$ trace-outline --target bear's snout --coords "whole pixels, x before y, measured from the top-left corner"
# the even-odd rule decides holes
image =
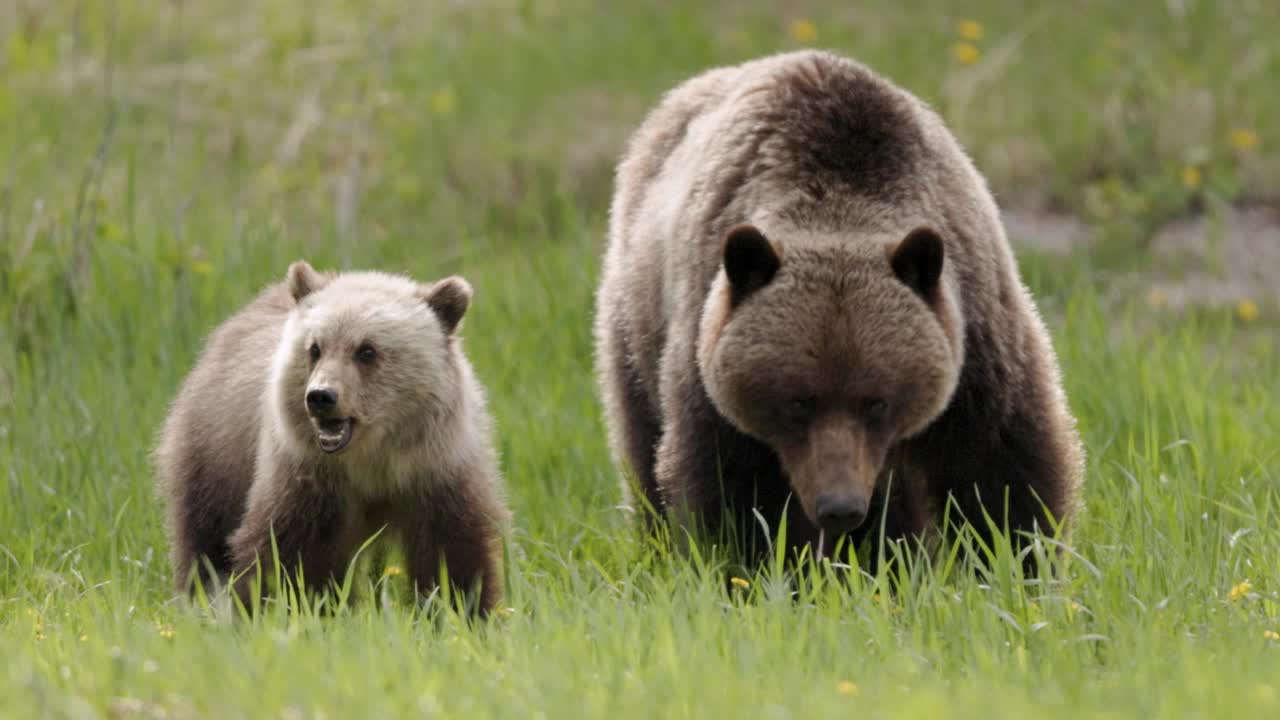
[[[868,499],[851,493],[824,493],[817,498],[815,509],[818,523],[825,532],[837,535],[854,530],[864,522],[868,511]]]
[[[315,389],[311,389],[306,393],[305,400],[308,411],[315,416],[325,416],[333,412],[337,405],[338,396],[334,390],[327,388],[319,388]]]

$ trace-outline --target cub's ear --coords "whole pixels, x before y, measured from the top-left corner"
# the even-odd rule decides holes
[[[328,278],[318,272],[305,260],[297,260],[289,266],[287,274],[287,283],[290,293],[295,301],[300,301],[308,295],[327,284]]]
[[[730,286],[731,303],[735,305],[770,282],[780,267],[781,259],[773,244],[754,225],[745,224],[732,227],[726,234],[723,246],[723,263]]]
[[[429,285],[419,287],[419,295],[437,315],[447,335],[452,335],[458,326],[466,312],[473,294],[472,286],[460,276],[450,276]]]
[[[944,243],[941,237],[933,230],[927,227],[921,227],[914,230],[891,251],[890,261],[894,274],[905,284],[926,300],[932,298],[940,279],[944,258]]]

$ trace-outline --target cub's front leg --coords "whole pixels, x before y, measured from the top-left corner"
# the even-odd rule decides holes
[[[245,518],[230,539],[236,577],[234,588],[242,602],[249,608],[256,586],[261,594],[272,574],[273,538],[283,574],[294,581],[301,572],[307,590],[313,592],[326,589],[332,581],[341,581],[359,543],[363,529],[359,514],[353,502],[340,492],[340,479],[318,468],[280,466],[259,476],[251,489]]]
[[[403,541],[408,572],[419,593],[428,594],[439,586],[442,562],[455,598],[463,602],[469,610],[486,617],[503,598],[502,549],[502,529],[507,520],[507,512],[494,494],[490,485],[478,478],[438,492],[416,497],[403,504],[395,519]]]

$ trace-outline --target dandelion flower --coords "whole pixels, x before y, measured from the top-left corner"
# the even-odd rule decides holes
[[[447,115],[453,112],[456,106],[456,94],[451,86],[444,86],[430,95],[428,99],[428,107],[433,114],[440,115]]]
[[[1257,305],[1254,301],[1247,299],[1241,299],[1236,306],[1236,314],[1243,322],[1251,322],[1257,319],[1259,313],[1259,309]]]
[[[857,684],[851,681],[843,680],[836,684],[836,689],[839,694],[849,696],[855,696],[859,693],[859,688]]]
[[[962,64],[967,65],[975,63],[980,58],[980,51],[976,46],[969,42],[960,42],[953,45],[952,49],[952,53],[955,59]]]
[[[959,36],[965,40],[974,41],[982,39],[985,33],[983,25],[975,20],[969,19],[964,19],[957,22],[956,30]]]
[[[1198,166],[1184,166],[1181,172],[1181,179],[1183,184],[1187,189],[1194,190],[1200,187],[1202,183],[1202,172]]]
[[[789,26],[788,33],[792,39],[799,43],[806,44],[813,42],[817,36],[817,29],[814,22],[806,18],[802,18],[793,21]]]
[[[395,565],[388,565],[384,570],[383,575],[386,577],[393,577],[402,575],[403,571],[399,566]]]
[[[1251,581],[1245,580],[1232,587],[1228,594],[1228,599],[1232,601],[1237,601],[1248,595],[1252,589]]]
[[[1271,630],[1266,630],[1263,634],[1264,639],[1276,641],[1280,641],[1280,635],[1277,631]]]
[[[1259,136],[1253,130],[1245,128],[1238,128],[1231,131],[1229,138],[1229,142],[1235,149],[1243,151],[1251,150],[1257,147],[1260,143]]]
[[[746,590],[751,587],[751,583],[746,579],[738,577],[732,577],[730,580],[731,585],[742,590]]]

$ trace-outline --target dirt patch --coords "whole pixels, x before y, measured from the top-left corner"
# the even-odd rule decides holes
[[[1200,216],[1176,221],[1163,227],[1151,240],[1152,254],[1176,271],[1160,273],[1152,291],[1161,293],[1171,307],[1235,304],[1243,300],[1258,302],[1280,302],[1280,209],[1255,206],[1229,209],[1219,217]]]
[[[1146,290],[1153,304],[1179,309],[1191,306],[1224,306],[1246,301],[1257,303],[1280,303],[1280,208],[1258,205],[1230,208],[1214,215],[1198,215],[1173,221],[1158,230],[1149,240],[1146,247],[1151,259],[1132,281]],[[1004,211],[1004,221],[1008,237],[1015,246],[1060,255],[1089,250],[1097,236],[1086,221],[1066,213],[1015,208]]]
[[[1076,216],[1060,212],[1014,208],[1003,211],[1003,219],[1007,236],[1015,246],[1032,248],[1039,251],[1056,254],[1067,254],[1087,247],[1093,243],[1093,234],[1089,226]]]

